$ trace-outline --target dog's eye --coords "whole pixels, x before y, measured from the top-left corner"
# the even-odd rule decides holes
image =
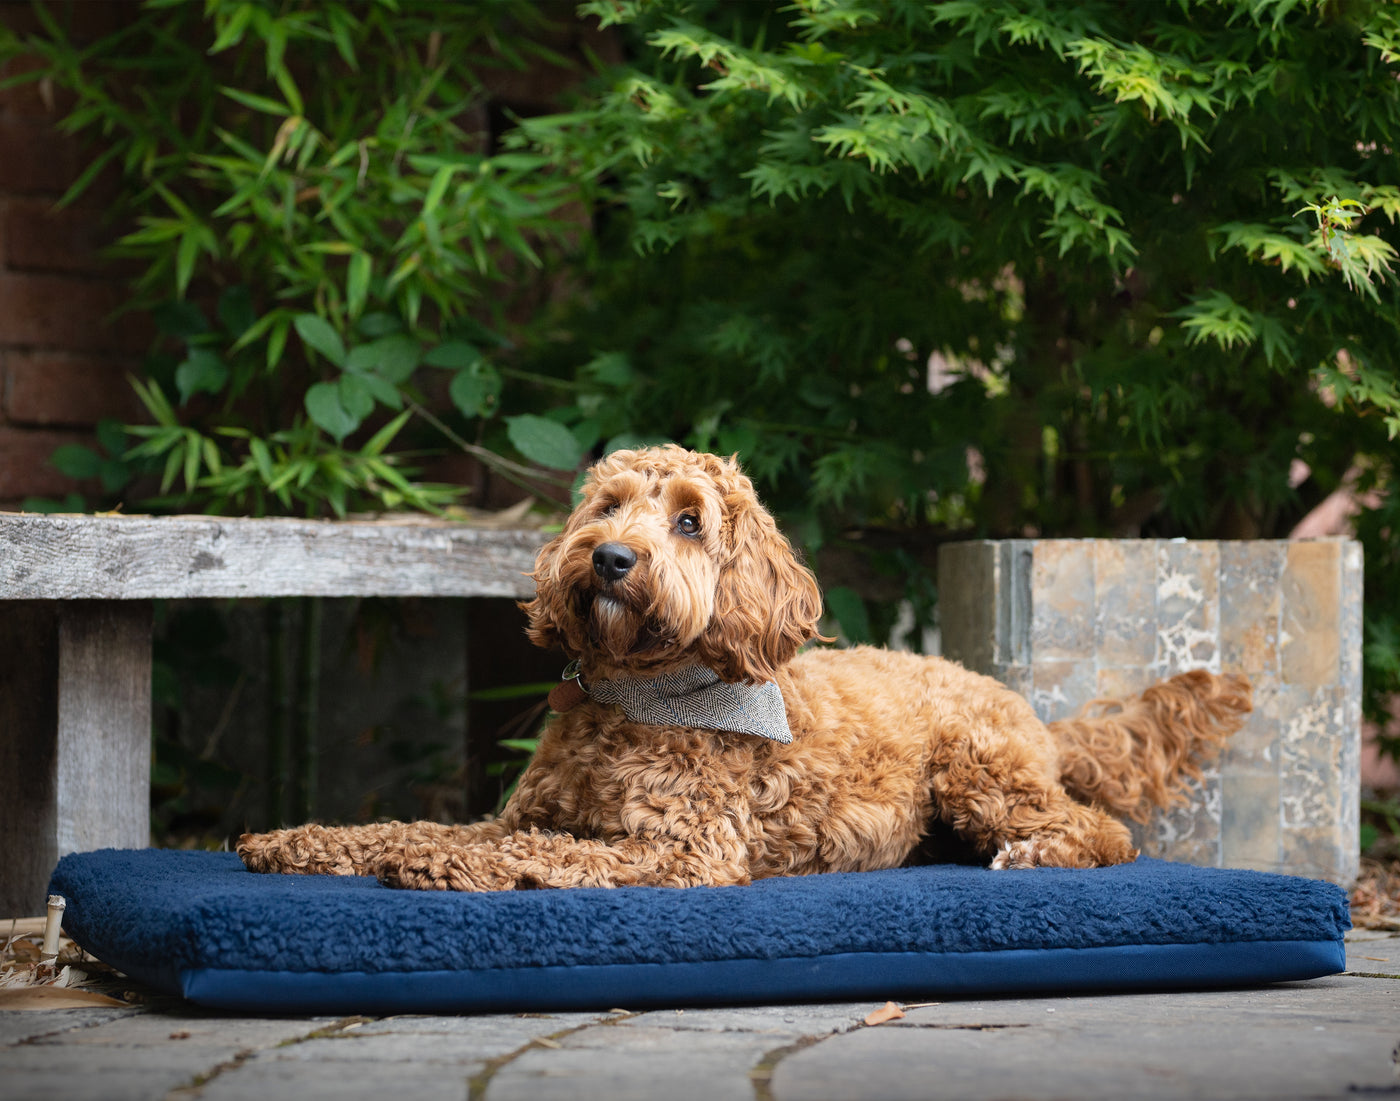
[[[701,527],[699,518],[693,514],[686,513],[681,515],[677,520],[676,525],[677,529],[683,534],[689,536],[694,536],[700,533]]]

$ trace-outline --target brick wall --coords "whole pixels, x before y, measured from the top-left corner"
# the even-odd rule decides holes
[[[150,344],[150,329],[141,319],[114,317],[125,297],[122,276],[100,253],[117,231],[104,216],[104,204],[111,198],[118,180],[109,178],[74,205],[59,211],[54,202],[79,175],[93,150],[59,133],[55,125],[69,104],[59,90],[33,82],[0,92],[0,509],[14,509],[29,496],[54,497],[94,488],[76,484],[48,464],[49,456],[59,444],[92,442],[92,427],[102,418],[139,419],[142,411],[126,378]],[[73,19],[80,33],[91,36],[112,32],[131,6],[123,1],[54,6],[54,11]],[[0,0],[0,24],[21,33],[34,29],[34,17],[28,1]],[[0,77],[10,76],[35,64],[21,59],[0,68]]]

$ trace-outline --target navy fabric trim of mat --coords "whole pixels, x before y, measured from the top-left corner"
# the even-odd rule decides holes
[[[1337,941],[1263,941],[949,953],[841,953],[812,958],[721,960],[694,963],[582,965],[418,972],[337,973],[195,968],[180,973],[178,990],[189,1000],[217,1009],[297,1013],[368,1012],[373,1013],[515,1011],[549,1006],[563,1010],[824,1000],[860,1000],[919,997],[1198,988],[1246,985],[1274,980],[1283,971],[1300,980],[1332,974],[1345,969],[1345,948]]]

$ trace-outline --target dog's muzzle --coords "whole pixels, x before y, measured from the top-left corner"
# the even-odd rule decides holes
[[[595,574],[602,580],[610,583],[622,580],[637,563],[636,553],[626,546],[615,542],[607,542],[599,545],[592,553],[592,563]]]

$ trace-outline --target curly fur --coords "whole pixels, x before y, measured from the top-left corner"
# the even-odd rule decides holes
[[[742,884],[761,877],[891,867],[905,861],[936,822],[946,823],[997,867],[1109,865],[1134,859],[1129,831],[1113,814],[1138,817],[1181,796],[1182,783],[1242,722],[1251,705],[1248,683],[1239,677],[1187,672],[1125,701],[1096,701],[1077,718],[1044,725],[1024,699],[995,681],[945,660],[869,648],[797,650],[816,635],[821,606],[818,588],[734,461],[673,447],[617,452],[594,467],[568,524],[538,555],[535,598],[524,604],[530,639],[580,659],[583,680],[654,675],[701,663],[731,682],[776,681],[787,709],[793,744],[700,728],[635,724],[614,707],[589,699],[552,719],[514,794],[498,819],[464,826],[398,822],[340,829],[313,825],[241,838],[237,849],[252,870],[376,875],[393,886],[466,890],[643,884],[670,886]],[[594,551],[606,543],[627,549],[636,560],[617,577],[595,566]]]

